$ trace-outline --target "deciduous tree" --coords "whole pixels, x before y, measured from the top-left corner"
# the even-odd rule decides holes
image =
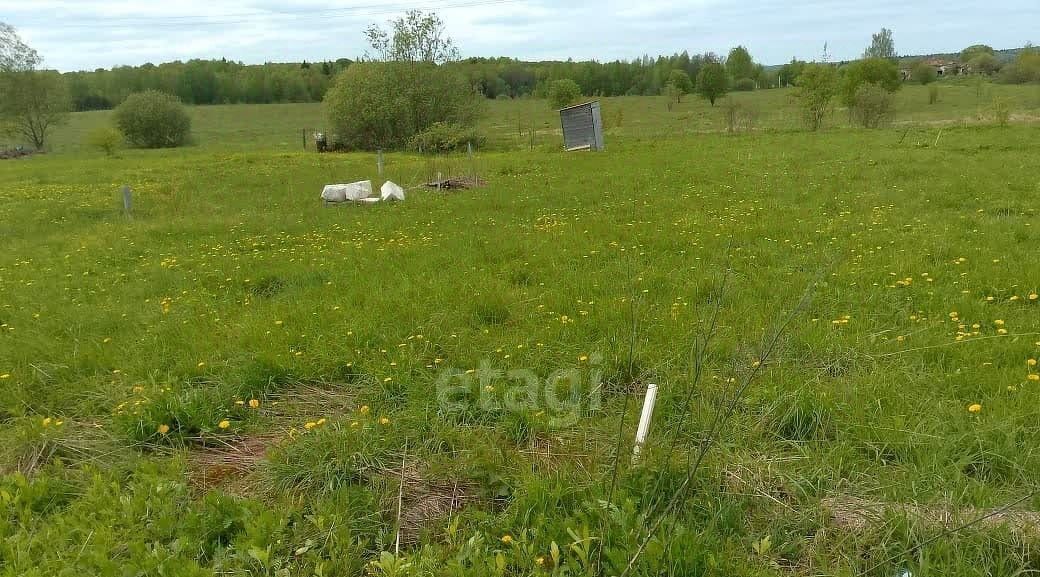
[[[339,76],[324,98],[329,121],[335,132],[335,145],[350,149],[396,148],[405,146],[416,136],[438,123],[448,123],[461,130],[474,126],[480,111],[479,96],[475,88],[453,63],[458,59],[458,52],[450,38],[446,35],[442,21],[436,14],[413,10],[391,22],[389,31],[372,25],[365,33],[372,48],[369,61],[353,65]]]
[[[864,51],[863,58],[866,59],[874,58],[895,59],[897,55],[894,44],[892,31],[886,28],[882,28],[878,33],[872,35],[872,41],[870,46]]]
[[[798,98],[806,125],[809,129],[815,131],[822,127],[823,123],[833,106],[834,99],[838,92],[838,73],[834,66],[824,63],[815,63],[806,65],[796,81]]]
[[[729,84],[729,78],[724,65],[717,61],[712,61],[703,65],[697,78],[696,89],[697,93],[710,102],[713,107],[717,100],[728,92]]]
[[[550,82],[547,92],[547,96],[550,106],[555,109],[560,109],[568,106],[572,104],[582,96],[582,92],[580,87],[577,83],[570,79],[560,79]]]
[[[725,63],[726,70],[730,77],[736,80],[748,78],[754,80],[756,73],[753,60],[747,49],[743,46],[738,46],[730,50]]]
[[[24,139],[39,151],[43,149],[53,128],[67,121],[70,106],[67,86],[61,75],[56,72],[36,70],[42,61],[38,53],[23,42],[11,26],[0,22],[0,127],[5,133],[12,134]]]
[[[673,69],[669,74],[666,88],[670,87],[669,91],[677,103],[681,101],[682,97],[693,90],[693,83],[689,75],[686,71],[678,69]]]
[[[937,80],[937,71],[933,66],[922,60],[917,60],[912,66],[910,71],[912,80],[921,84],[926,85]]]
[[[875,57],[856,61],[842,68],[840,82],[842,102],[845,106],[852,106],[856,92],[861,85],[869,83],[878,84],[890,92],[895,92],[902,86],[898,68],[894,62],[888,59]]]

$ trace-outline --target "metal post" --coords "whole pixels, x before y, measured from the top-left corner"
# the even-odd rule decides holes
[[[377,161],[378,175],[381,180],[383,176],[383,150],[378,148],[377,153]]]
[[[122,193],[124,212],[128,218],[132,217],[132,193],[131,189],[128,184],[122,187]]]

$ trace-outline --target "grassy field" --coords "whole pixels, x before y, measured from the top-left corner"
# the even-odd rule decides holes
[[[889,129],[800,132],[785,90],[738,96],[760,111],[755,132],[725,135],[723,114],[692,98],[669,111],[661,98],[608,99],[608,151],[561,153],[552,113],[539,101],[491,102],[491,148],[473,160],[389,154],[386,175],[410,187],[434,173],[480,172],[487,187],[447,193],[412,188],[405,203],[323,209],[317,195],[326,183],[378,177],[372,154],[322,155],[301,151],[300,128],[320,123],[320,107],[303,105],[194,108],[197,146],[174,151],[126,151],[112,160],[80,147],[81,138],[105,113],[78,114],[55,140],[55,153],[0,164],[0,537],[0,575],[619,575],[645,542],[630,575],[1022,575],[1040,570],[1038,542],[1040,291],[1036,87],[992,87],[1016,103],[1011,127],[992,126],[972,87],[947,86],[934,108],[918,86],[901,91],[898,123]],[[630,459],[636,422],[647,383],[662,387],[648,445],[637,462]],[[943,531],[1010,503],[1014,509],[951,536]],[[123,216],[119,186],[134,187],[133,217]]]
[[[712,107],[704,100],[690,94],[669,109],[666,97],[620,97],[603,99],[603,117],[609,137],[621,137],[627,140],[667,138],[727,130],[726,110],[728,101],[735,102],[754,116],[753,131],[783,131],[802,130],[802,124],[792,88],[745,93],[735,93]],[[228,151],[303,151],[303,130],[320,129],[326,125],[322,104],[193,106],[194,135],[198,148]],[[1008,102],[1014,122],[1040,123],[1040,87],[987,84],[978,86],[968,81],[950,82],[939,83],[939,102],[929,105],[927,87],[909,84],[896,93],[895,126],[970,125],[992,123],[994,97]],[[489,137],[489,144],[496,149],[542,148],[556,150],[560,140],[558,115],[541,99],[489,101],[482,129]],[[57,152],[91,152],[84,142],[91,130],[110,121],[110,110],[75,114],[68,125],[59,129],[50,147]],[[848,113],[839,109],[827,124],[832,127],[849,127]]]

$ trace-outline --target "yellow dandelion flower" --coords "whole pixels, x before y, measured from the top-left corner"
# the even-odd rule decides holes
[[[51,423],[52,422],[52,418],[48,417],[42,420],[42,424],[44,427],[48,427]]]
[[[218,427],[221,429],[228,429],[230,426],[230,421],[225,419],[226,420],[223,420],[218,423]]]
[[[1036,359],[1028,359],[1027,361],[1027,365],[1031,367],[1034,367],[1038,365],[1038,360]]]
[[[589,357],[586,355],[581,355],[578,360],[581,362],[587,362]]]
[[[309,422],[305,423],[304,427],[306,430],[310,430],[316,427],[318,423],[312,422]]]
[[[365,405],[360,408],[359,412],[363,415],[367,415],[370,411],[370,407],[367,405]]]
[[[170,430],[170,427],[166,424],[162,424],[158,426],[157,431],[159,434],[164,435],[168,434]]]
[[[973,404],[968,407],[968,411],[971,413],[980,413],[982,409],[982,405],[977,403],[976,403],[974,404]]]
[[[507,534],[501,537],[501,542],[508,545],[512,543],[513,542],[513,538],[511,535]]]
[[[356,428],[359,426],[359,422],[355,421],[352,421],[350,425],[351,428]]]
[[[0,374],[0,380],[5,380],[10,378],[12,376],[8,373],[2,373],[4,374]]]
[[[323,425],[326,423],[326,419],[324,418],[322,418],[317,421],[316,420],[316,425],[319,426]]]
[[[1006,335],[1008,334],[1008,330],[1004,328],[1001,328],[997,331],[999,335]]]
[[[379,419],[380,424],[385,426],[390,424],[390,419],[384,416]]]
[[[1033,293],[1028,296],[1030,301],[1037,301],[1040,297],[1037,293]]]
[[[1000,327],[1004,326],[1006,324],[1004,320],[1001,320],[999,319],[994,321],[994,325]]]
[[[540,556],[535,559],[536,566],[537,565],[542,567],[545,563],[545,558],[544,556]]]
[[[249,407],[254,409],[259,408],[261,402],[257,399],[251,399],[248,404],[249,404]]]
[[[282,320],[276,320],[274,324],[277,326],[281,326],[284,324]]]
[[[1036,373],[1028,375],[1027,379],[1031,381],[1040,381],[1040,374],[1034,374]]]

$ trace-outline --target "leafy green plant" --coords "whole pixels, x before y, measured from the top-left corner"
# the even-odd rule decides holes
[[[170,148],[183,146],[189,143],[191,135],[191,119],[186,110],[177,97],[155,90],[132,94],[113,112],[116,125],[122,134],[131,145],[142,148]]]
[[[894,112],[894,100],[891,94],[881,85],[873,83],[861,84],[857,89],[850,112],[854,120],[865,128],[879,128],[891,119]]]
[[[839,78],[835,67],[827,64],[810,64],[805,66],[802,72],[796,80],[797,88],[796,96],[799,100],[803,118],[806,125],[812,131],[819,130],[832,109],[834,99],[838,92],[838,82]]]
[[[555,109],[561,109],[575,103],[582,95],[580,86],[574,81],[568,78],[553,81],[548,85],[547,96],[550,106]]]
[[[115,128],[108,126],[100,126],[89,133],[87,137],[87,144],[101,152],[108,157],[115,157],[120,147],[125,143],[122,134]]]
[[[413,137],[409,144],[409,148],[415,150],[421,150],[425,152],[442,152],[465,151],[470,144],[475,148],[483,147],[486,143],[487,138],[474,128],[455,123],[438,122]]]
[[[1008,126],[1011,116],[1011,106],[1008,100],[1002,97],[994,97],[991,105],[993,117],[998,126],[1004,127]]]

